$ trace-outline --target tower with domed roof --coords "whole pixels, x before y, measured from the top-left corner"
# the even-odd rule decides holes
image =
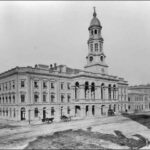
[[[90,25],[88,29],[89,31],[88,48],[88,55],[86,57],[87,63],[85,67],[84,67],[86,71],[97,73],[106,74],[108,73],[108,66],[105,62],[105,59],[106,57],[103,51],[103,41],[104,41],[101,35],[101,33],[102,27],[100,22],[97,16],[96,11],[94,6],[94,8],[93,17],[90,23]]]

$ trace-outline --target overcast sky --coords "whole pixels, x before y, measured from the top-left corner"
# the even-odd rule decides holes
[[[103,27],[102,30],[102,35],[104,39],[104,52],[106,55],[106,61],[109,66],[109,74],[123,77],[128,81],[130,85],[150,83],[150,2],[146,1],[120,1],[111,2],[107,1],[104,2],[100,1],[78,1],[72,2],[66,1],[56,2],[46,1],[42,2],[38,1],[24,1],[18,2],[12,1],[2,2],[1,0],[0,5],[0,72],[5,71],[17,66],[33,66],[36,64],[45,64],[50,65],[51,63],[64,64],[70,67],[83,69],[86,62],[85,58],[88,52],[87,42],[88,38],[88,29],[93,13],[93,6],[96,6],[97,17],[98,17]]]

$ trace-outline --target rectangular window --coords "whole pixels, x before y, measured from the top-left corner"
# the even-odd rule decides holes
[[[46,102],[46,94],[43,94],[43,102]]]
[[[70,83],[67,83],[67,89],[70,90]]]
[[[67,97],[67,101],[70,102],[70,100],[71,96],[69,94]]]
[[[23,94],[21,94],[21,103],[24,103],[25,101],[25,95]]]
[[[38,81],[34,81],[34,88],[38,88]]]
[[[15,103],[15,95],[13,95],[13,103]]]
[[[63,104],[64,100],[64,95],[61,95],[61,101]]]
[[[54,111],[55,113],[54,107],[51,107],[51,116],[54,116]]]
[[[24,88],[25,86],[25,81],[23,80],[21,80],[21,88]]]
[[[54,86],[54,82],[51,82],[51,89],[52,89],[56,88]]]
[[[90,49],[92,53],[93,51],[93,44],[90,44]]]
[[[65,89],[64,88],[64,83],[61,83],[61,90]]]
[[[38,102],[39,97],[36,93],[34,96],[34,102]]]
[[[55,102],[55,96],[53,95],[51,95],[51,101],[52,103]]]
[[[15,88],[15,82],[13,80],[12,86],[14,90]]]
[[[47,82],[45,81],[43,81],[43,89],[46,89],[47,87]]]
[[[98,51],[98,43],[95,43],[95,51]]]

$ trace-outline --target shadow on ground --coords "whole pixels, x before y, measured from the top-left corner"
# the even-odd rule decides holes
[[[149,144],[150,143],[147,139],[142,136],[138,134],[134,135],[138,139],[132,138],[127,138],[121,131],[117,130],[114,131],[115,135],[113,134],[105,134],[97,132],[91,132],[92,128],[88,128],[87,131],[79,129],[80,130],[69,130],[58,132],[56,132],[52,135],[44,136],[40,136],[34,141],[29,143],[29,145],[24,149],[108,149],[107,147],[103,147],[101,143],[102,141],[100,140],[108,141],[117,144],[121,146],[126,146],[130,148],[128,149],[138,149],[143,147]]]
[[[149,128],[150,130],[150,115],[146,114],[129,114],[125,113],[121,115],[125,117],[126,117],[141,124]]]

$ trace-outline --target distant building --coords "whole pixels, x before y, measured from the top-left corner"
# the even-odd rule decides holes
[[[106,57],[104,53],[103,46],[104,41],[101,35],[102,26],[100,22],[94,9],[93,17],[89,26],[88,53],[86,58],[87,62],[83,70],[70,68],[65,65],[56,65],[56,64],[48,66],[46,65],[35,65],[35,67],[17,67],[0,74],[0,118],[14,120],[40,120],[47,117],[54,117],[57,122],[62,115],[71,116],[74,118],[82,118],[107,116],[109,111],[111,110],[117,114],[124,111],[128,111],[129,107],[128,94],[128,82],[121,78],[114,76],[108,74],[108,66],[105,61]]]
[[[128,92],[128,99],[131,103],[132,111],[138,112],[141,111],[149,111],[150,109],[150,85],[148,84],[146,85],[142,85],[130,86]]]

